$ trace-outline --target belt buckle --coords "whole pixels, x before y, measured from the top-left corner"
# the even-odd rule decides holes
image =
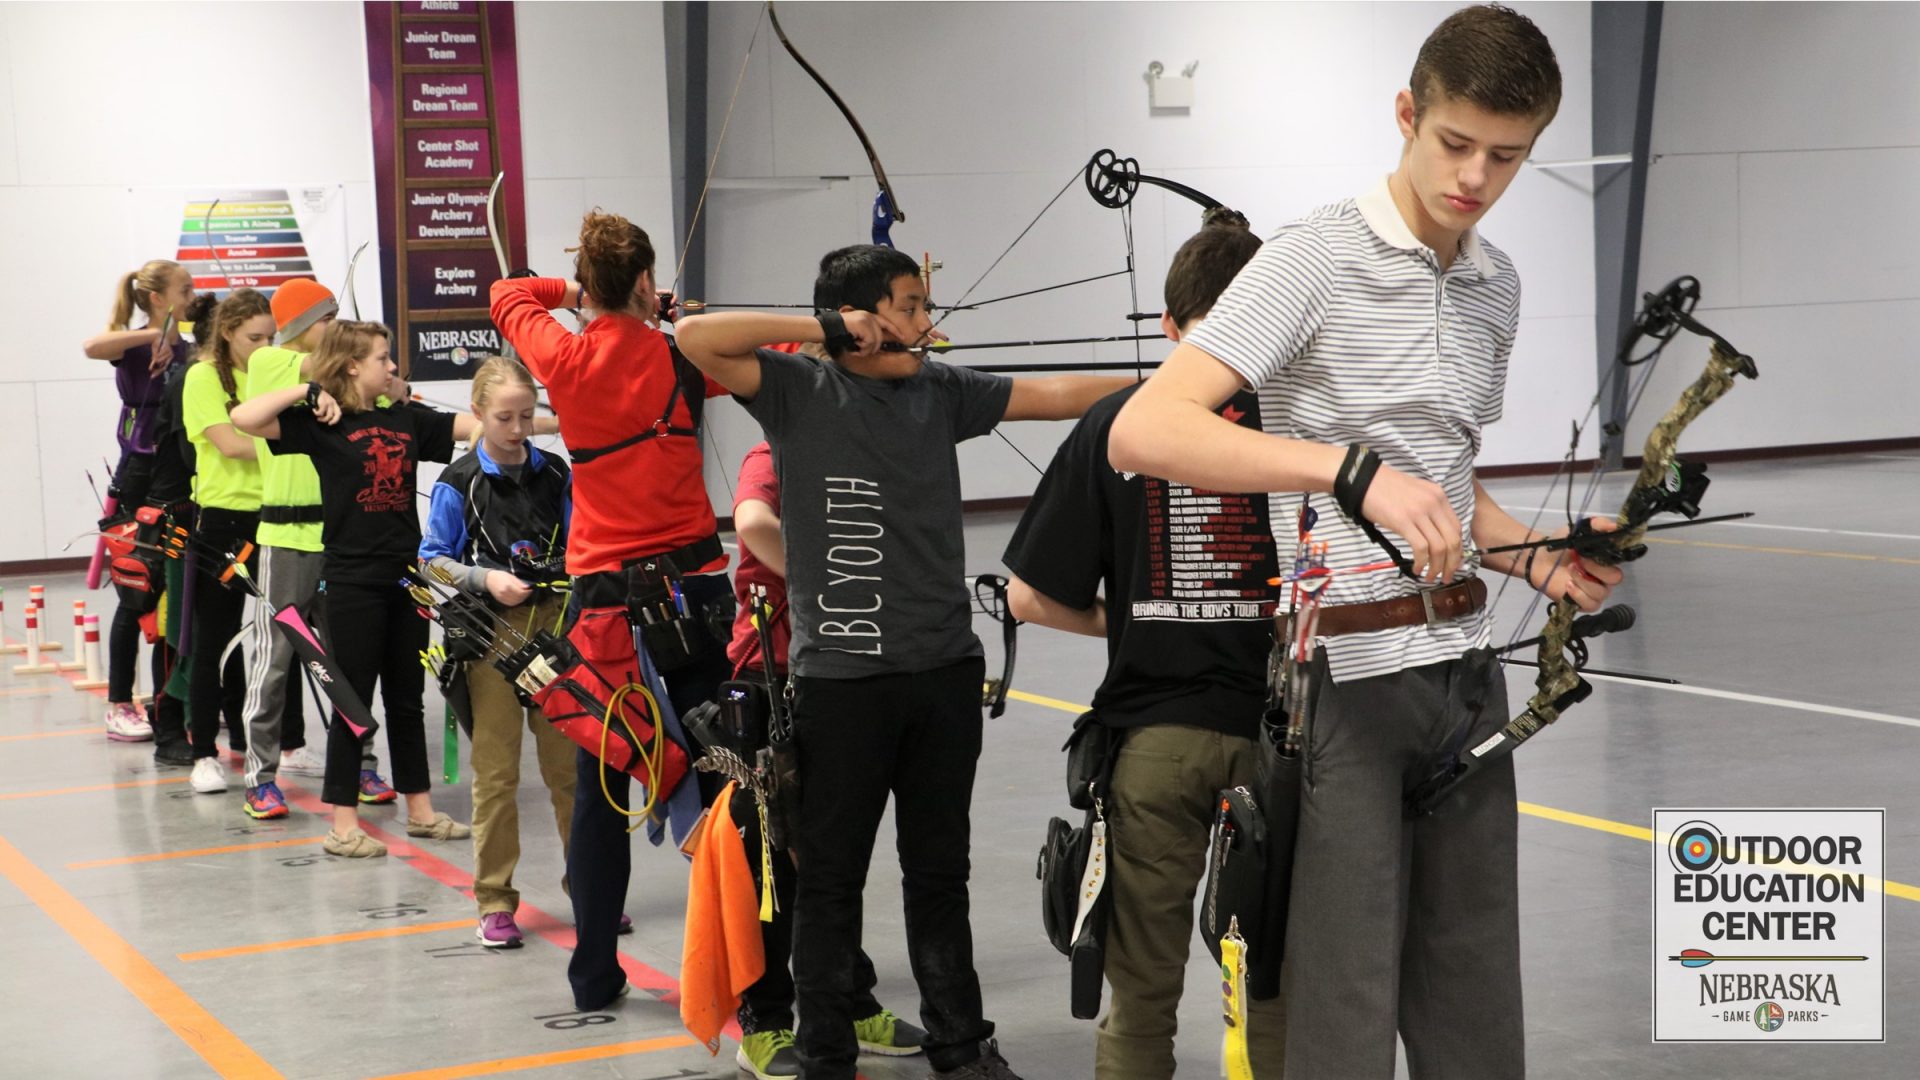
[[[1435,628],[1441,625],[1446,620],[1436,612],[1433,601],[1433,595],[1445,586],[1437,586],[1430,588],[1416,588],[1424,611],[1426,627]]]

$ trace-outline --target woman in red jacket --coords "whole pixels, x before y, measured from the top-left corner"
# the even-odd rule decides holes
[[[675,714],[713,698],[730,669],[723,650],[734,607],[716,522],[704,484],[699,433],[704,399],[724,393],[677,354],[660,330],[653,247],[645,232],[620,216],[595,211],[584,217],[573,282],[520,275],[496,282],[491,291],[491,318],[547,391],[573,462],[574,506],[566,561],[582,614],[630,609],[628,600],[651,593],[671,597],[666,608],[679,617],[646,626],[649,658],[664,679]],[[593,755],[581,749],[568,867],[578,941],[568,972],[578,1008],[602,1008],[627,990],[615,952],[631,865],[627,817],[601,796],[602,770]],[[676,792],[652,792],[673,816],[676,834],[690,826],[699,801],[695,783],[682,783]],[[553,309],[587,307],[595,317],[577,336],[554,321]],[[629,777],[606,770],[610,799],[628,806]]]

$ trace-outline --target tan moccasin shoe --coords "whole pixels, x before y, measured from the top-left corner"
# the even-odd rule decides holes
[[[330,829],[323,843],[323,849],[327,854],[347,858],[361,858],[382,857],[388,854],[387,846],[357,828],[344,837]]]
[[[466,839],[471,838],[472,832],[470,826],[454,821],[446,812],[437,812],[430,821],[425,822],[407,821],[407,834],[412,837],[432,839],[439,841]]]

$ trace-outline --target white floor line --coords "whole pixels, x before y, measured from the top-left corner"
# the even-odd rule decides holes
[[[1745,521],[1710,522],[1710,524],[1729,527],[1801,532],[1845,536],[1920,541],[1920,535],[1783,525]],[[1564,513],[1564,507],[1558,509],[1520,506],[1502,507],[1510,513]],[[1658,521],[1675,521],[1683,518],[1661,515]]]
[[[1853,456],[1873,459],[1912,462],[1920,462],[1920,455],[1880,454],[1861,454]]]
[[[1920,719],[1890,714],[1703,687],[1649,683],[1588,672],[1584,676],[1589,679],[1637,686],[1645,688],[1751,703],[1919,728]]]

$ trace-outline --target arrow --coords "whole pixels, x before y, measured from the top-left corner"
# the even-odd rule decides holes
[[[1868,957],[1861,955],[1804,956],[1800,955],[1752,955],[1718,956],[1701,949],[1685,949],[1679,954],[1666,957],[1670,961],[1680,962],[1686,968],[1703,968],[1715,962],[1853,962],[1866,961]]]

